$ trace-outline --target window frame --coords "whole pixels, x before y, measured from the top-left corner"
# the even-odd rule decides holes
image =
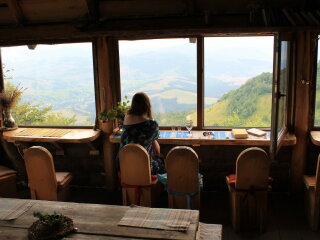
[[[310,122],[311,130],[318,131],[320,131],[320,125],[315,125],[315,117],[316,97],[316,93],[317,77],[317,73],[318,53],[318,49],[320,45],[319,43],[320,39],[320,32],[316,32],[318,33],[314,33],[314,35],[312,37],[313,42],[312,49],[314,55],[311,57],[313,57],[312,66],[313,67],[312,72],[312,78],[311,76],[312,82],[310,83],[311,82],[306,82],[306,84],[311,84],[315,87],[311,87],[310,96]]]
[[[273,33],[267,32],[269,33],[255,33],[247,34],[249,33],[227,34],[206,34],[199,36],[200,35],[195,36],[175,37],[170,36],[166,37],[162,37],[144,38],[118,38],[117,41],[128,40],[140,40],[163,39],[167,39],[190,38],[197,38],[197,82],[197,126],[193,126],[193,130],[202,130],[206,131],[221,130],[221,131],[226,130],[230,130],[233,128],[237,128],[237,126],[229,127],[224,126],[208,127],[204,127],[204,97],[205,99],[204,92],[205,83],[204,74],[204,56],[205,52],[204,39],[206,37],[224,37],[222,36],[231,37],[236,37],[255,36],[260,37],[267,36],[271,36],[275,37],[277,33]],[[120,55],[117,63],[119,67],[119,73],[117,77],[117,81],[121,86],[120,66]],[[159,125],[161,130],[171,130],[171,126],[163,126]],[[271,131],[271,126],[269,127],[256,127],[262,130]],[[119,99],[118,97],[117,101],[121,101],[121,87],[119,86],[118,93]],[[249,129],[255,126],[249,127],[242,127],[240,128]]]
[[[292,124],[293,119],[292,102],[292,93],[293,89],[292,82],[292,71],[294,59],[293,57],[294,41],[291,34],[286,34],[280,33],[275,36],[274,65],[272,91],[272,111],[270,145],[269,153],[271,160],[276,161],[277,159],[277,155],[283,144],[285,139],[286,134],[288,133]],[[281,92],[280,85],[282,84],[281,80],[281,74],[282,42],[287,42],[287,47],[285,52],[287,61],[286,64],[286,79],[284,79],[286,85],[285,88],[285,93]],[[283,115],[284,119],[283,124],[279,130],[278,126],[280,101],[281,97],[285,97],[285,103],[284,101],[285,109]]]
[[[94,89],[95,111],[95,122],[91,125],[86,126],[84,125],[75,126],[57,125],[51,126],[53,125],[19,125],[19,127],[28,128],[44,128],[77,129],[89,129],[97,127],[97,118],[99,114],[99,104],[98,91],[96,90],[98,86],[98,80],[96,52],[96,39],[92,38],[87,38],[83,39],[61,40],[55,40],[33,41],[24,41],[18,44],[12,45],[0,45],[0,62],[1,66],[0,77],[0,91],[4,90],[4,81],[2,65],[2,61],[1,48],[6,47],[14,47],[32,45],[49,45],[66,44],[87,43],[91,43],[92,60],[93,72],[93,78],[94,82],[93,85]]]

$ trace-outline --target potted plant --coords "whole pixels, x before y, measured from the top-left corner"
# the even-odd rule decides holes
[[[3,90],[0,94],[0,103],[2,111],[3,119],[3,124],[4,128],[8,128],[8,129],[12,128],[16,128],[17,126],[13,117],[12,116],[11,112],[14,107],[19,100],[22,94],[26,89],[27,88],[20,87],[19,85],[16,87],[12,87],[5,91]]]
[[[74,232],[78,229],[74,228],[73,221],[72,219],[66,216],[59,214],[56,213],[52,214],[42,214],[39,212],[35,212],[34,211],[33,216],[39,219],[40,220],[38,220],[32,224],[28,231],[28,236],[29,240],[52,240],[59,239],[65,236],[70,233]]]
[[[118,102],[116,106],[114,108],[107,110],[102,111],[99,116],[99,119],[105,122],[113,120],[117,120],[118,122],[118,127],[120,128],[122,127],[125,115],[130,108],[129,102],[130,102],[127,97],[128,96],[125,96],[125,100],[123,101]]]

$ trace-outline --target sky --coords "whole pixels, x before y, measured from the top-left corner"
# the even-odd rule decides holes
[[[233,49],[237,49],[237,54],[243,54],[245,53],[247,57],[250,57],[263,60],[267,60],[273,56],[273,43],[274,39],[273,36],[264,36],[260,37],[205,37],[205,52],[208,54],[214,54],[217,52],[225,51],[226,49],[230,49],[230,46],[233,45]],[[179,47],[183,43],[188,43],[190,38],[182,38],[180,39],[162,39],[146,40],[124,41],[124,40],[119,42],[119,47],[123,53],[129,56],[132,55],[149,52],[155,49],[160,50],[175,47]],[[248,52],[246,50],[251,48],[256,50]],[[227,58],[231,56],[227,53],[225,56]],[[208,49],[206,46],[206,44],[211,46]],[[190,45],[194,45],[197,43],[190,43]],[[235,52],[230,52],[231,55],[233,53],[232,58]]]
[[[204,37],[204,44],[205,70],[205,79],[212,81],[221,81],[236,86],[240,86],[245,83],[248,79],[253,77],[263,72],[273,72],[273,54],[274,36],[247,36],[245,37]],[[135,66],[124,64],[125,61],[121,61],[121,58],[136,58],[138,62],[142,57],[150,55],[156,56],[161,52],[168,52],[176,55],[181,53],[186,57],[194,58],[196,51],[196,43],[190,43],[188,38],[181,38],[179,39],[166,39],[146,40],[124,41],[120,41],[119,45],[121,68],[122,75],[126,76],[132,76],[138,72]],[[170,66],[175,67],[170,61]],[[195,68],[196,70],[196,63],[193,63]]]

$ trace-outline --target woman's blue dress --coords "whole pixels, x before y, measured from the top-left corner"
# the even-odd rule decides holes
[[[164,172],[164,161],[161,157],[156,155],[154,151],[152,143],[159,138],[159,128],[158,123],[154,120],[147,120],[140,123],[129,125],[124,125],[122,134],[121,139],[120,148],[130,143],[139,144],[145,148],[149,154],[150,160],[151,174],[154,175]]]

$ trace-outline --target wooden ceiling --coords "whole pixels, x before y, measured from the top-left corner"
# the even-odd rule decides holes
[[[62,23],[69,23],[95,21],[104,21],[114,19],[138,19],[168,17],[179,17],[219,14],[243,14],[247,13],[252,5],[261,5],[281,7],[304,7],[309,3],[316,4],[316,1],[298,0],[278,0],[269,1],[231,0],[227,1],[223,0],[134,0],[63,0],[0,0],[0,26],[30,25],[35,24]]]
[[[100,35],[112,35],[119,36],[134,35],[145,34],[152,36],[148,31],[155,30],[160,34],[163,29],[175,29],[176,34],[193,35],[197,33],[194,29],[200,29],[198,32],[211,32],[206,28],[219,28],[214,31],[218,32],[227,27],[247,27],[253,25],[260,27],[261,23],[250,23],[248,19],[253,9],[261,9],[265,7],[270,7],[274,8],[317,9],[319,0],[208,0],[0,0],[0,44],[10,44],[20,41],[31,41],[45,39],[63,39],[90,37]]]

